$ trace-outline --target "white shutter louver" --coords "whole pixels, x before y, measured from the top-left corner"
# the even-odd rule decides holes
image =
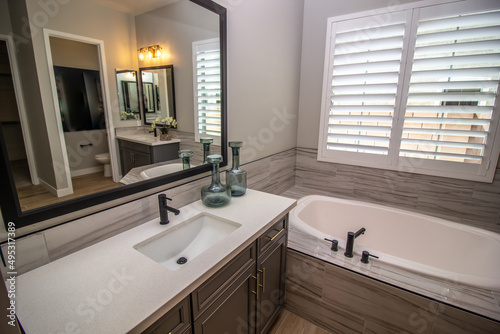
[[[327,149],[354,152],[387,155],[388,151],[396,97],[398,80],[400,72],[405,28],[405,16],[399,21],[394,21],[384,24],[377,24],[371,29],[367,29],[368,23],[361,20],[358,24],[338,25],[332,39],[333,49],[333,65],[331,71],[331,102],[329,110],[327,145]]]
[[[500,11],[494,11],[419,21],[404,124],[399,156],[469,163],[482,163],[489,134],[497,93],[500,76]]]

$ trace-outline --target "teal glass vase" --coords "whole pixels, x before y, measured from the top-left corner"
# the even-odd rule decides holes
[[[234,141],[229,143],[229,145],[232,149],[233,160],[231,169],[226,171],[226,181],[227,185],[231,190],[231,196],[241,196],[246,193],[247,185],[247,174],[245,170],[240,169],[239,151],[243,144],[241,141]]]
[[[220,180],[220,172],[219,165],[223,160],[222,155],[209,155],[207,158],[207,162],[212,164],[212,174],[211,185],[203,186],[201,190],[201,199],[203,204],[208,207],[221,207],[226,205],[230,202],[231,198],[231,192],[230,188],[222,184]]]
[[[213,142],[213,138],[206,137],[202,137],[201,139],[200,137],[200,141],[203,145],[203,164],[205,164],[209,163],[207,160],[208,155],[210,155],[210,146]]]
[[[181,158],[183,166],[183,170],[186,170],[191,168],[190,163],[190,159],[193,155],[193,151],[191,150],[180,150],[178,153],[180,158]]]

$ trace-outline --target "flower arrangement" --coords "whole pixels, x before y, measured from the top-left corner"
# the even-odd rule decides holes
[[[174,127],[174,129],[177,125],[177,121],[172,117],[168,117],[163,119],[162,120],[158,118],[152,123],[151,127],[154,132],[158,126],[161,133],[160,136],[160,140],[170,140],[172,136],[168,133],[170,128]],[[156,132],[155,131],[155,136],[156,136]]]
[[[121,119],[124,120],[128,120],[132,119],[139,120],[138,115],[132,112],[128,113],[130,112],[121,111]]]
[[[151,125],[153,131],[157,126],[160,128],[170,128],[174,127],[174,129],[177,125],[177,121],[172,117],[166,117],[168,118],[161,119],[157,118]]]

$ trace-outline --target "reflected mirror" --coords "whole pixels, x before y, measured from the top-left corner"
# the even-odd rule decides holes
[[[147,190],[210,170],[209,166],[203,164],[203,146],[200,142],[200,137],[212,136],[211,153],[221,153],[227,162],[226,133],[226,103],[224,93],[226,82],[226,9],[210,0],[190,0],[134,2],[125,2],[118,0],[81,0],[65,3],[40,33],[32,35],[33,43],[19,44],[8,38],[26,27],[19,17],[30,17],[39,9],[36,1],[28,1],[25,8],[14,6],[0,13],[2,21],[12,21],[11,31],[0,30],[0,35],[6,36],[7,56],[0,58],[6,63],[0,65],[12,77],[9,89],[1,88],[4,93],[10,94],[18,131],[11,131],[2,123],[0,130],[0,167],[2,192],[0,196],[0,204],[5,222],[14,221],[20,227],[99,205],[99,210],[112,206],[109,202]],[[197,86],[194,81],[193,42],[218,39],[220,57],[218,77],[220,84],[217,131],[210,133],[199,131],[199,123],[204,121],[196,110]],[[54,67],[65,67],[94,71],[92,76],[83,75],[83,87],[92,83],[93,101],[97,101],[97,109],[103,116],[100,122],[105,127],[85,126],[71,123],[71,130],[65,132],[65,110],[58,94],[63,93],[57,83]],[[151,131],[151,123],[157,118],[174,117],[178,123],[177,128],[171,128],[169,140],[162,140]],[[139,50],[150,45],[160,45],[161,56],[143,60],[139,58]],[[166,145],[173,145],[170,154],[158,161],[154,149]],[[192,151],[189,165],[179,156],[181,152]],[[135,163],[129,171],[123,168],[123,160]],[[81,97],[81,104],[89,104],[89,92]],[[142,81],[139,69],[151,77],[149,81]],[[136,178],[127,182],[126,178],[133,171]],[[155,167],[176,164],[167,168]],[[81,16],[83,8],[88,15]],[[176,79],[174,83],[174,67],[176,71]]]
[[[142,83],[143,90],[144,112],[144,120],[145,124],[151,124],[157,119],[161,120],[170,117],[176,119],[174,84],[174,74],[173,64],[164,66],[140,68],[140,79]]]
[[[139,103],[139,93],[137,81],[137,72],[134,70],[116,70],[116,79],[117,83],[118,99],[120,107],[120,112],[121,120],[139,120],[141,119]]]

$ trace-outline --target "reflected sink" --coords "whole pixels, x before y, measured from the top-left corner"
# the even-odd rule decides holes
[[[240,224],[211,215],[207,213],[202,213],[180,224],[154,236],[132,247],[169,270],[174,271],[178,269],[208,249],[240,227]]]
[[[174,164],[169,164],[150,168],[143,171],[139,174],[139,177],[143,180],[145,180],[153,178],[172,173],[177,172],[183,170],[183,166],[182,163],[172,163]]]

